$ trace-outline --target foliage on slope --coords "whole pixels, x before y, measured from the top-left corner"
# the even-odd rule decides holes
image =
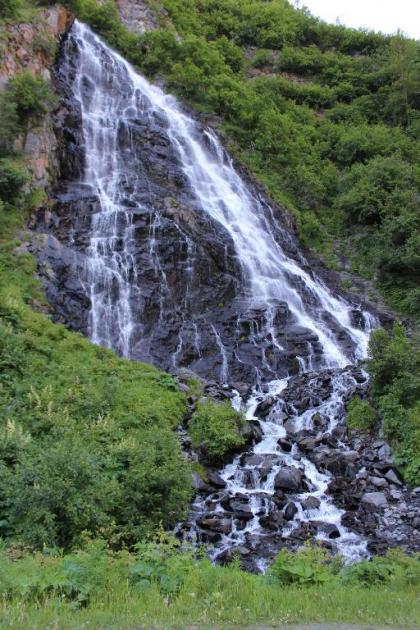
[[[23,158],[13,150],[16,135],[53,105],[54,99],[48,84],[41,78],[24,73],[11,80],[0,97],[4,114],[0,126],[0,535],[39,549],[44,545],[68,548],[80,542],[84,532],[103,536],[112,546],[132,545],[161,525],[171,528],[186,512],[190,497],[190,469],[181,453],[174,430],[182,421],[186,408],[185,398],[172,378],[147,365],[129,362],[50,321],[44,300],[35,277],[35,261],[16,240],[17,229],[23,229],[26,216],[40,202],[39,193],[27,192],[28,173]]]
[[[29,255],[16,256],[13,242],[2,242],[0,256],[0,418],[0,477],[1,535],[41,549],[44,544],[67,548],[79,542],[84,531],[104,536],[113,546],[132,545],[160,525],[171,527],[185,514],[190,497],[190,473],[173,430],[182,420],[186,402],[172,378],[149,366],[120,359],[113,352],[92,345],[85,339],[50,321],[47,316],[33,311],[29,306],[41,299],[32,277],[34,262]]]
[[[411,340],[406,336],[403,327],[395,323],[392,331],[378,330],[373,332],[370,342],[368,368],[372,378],[371,388],[373,397],[383,420],[382,426],[385,436],[393,446],[397,460],[403,467],[407,481],[415,485],[420,485],[420,347],[418,337]]]

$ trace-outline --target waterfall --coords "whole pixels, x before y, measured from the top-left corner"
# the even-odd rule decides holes
[[[348,558],[364,554],[365,543],[340,525],[342,511],[335,507],[326,493],[330,475],[320,472],[294,443],[291,453],[283,453],[277,442],[287,434],[280,416],[282,396],[291,376],[285,369],[281,376],[267,358],[266,345],[281,359],[293,351],[300,374],[329,369],[332,386],[327,399],[301,413],[289,406],[289,419],[296,431],[313,429],[313,416],[320,413],[327,421],[319,437],[328,436],[345,417],[345,397],[357,390],[357,381],[345,367],[366,356],[370,328],[375,325],[374,318],[335,294],[312,272],[301,254],[292,255],[285,244],[295,238],[282,227],[269,206],[238,171],[214,132],[195,120],[176,99],[138,74],[119,54],[109,48],[88,27],[76,20],[69,35],[76,66],[69,84],[80,112],[83,141],[84,167],[82,184],[98,202],[91,219],[83,285],[90,300],[89,334],[93,342],[107,346],[128,357],[137,356],[132,349],[156,346],[158,337],[146,336],[144,318],[154,296],[142,283],[142,264],[149,264],[160,285],[155,302],[159,305],[153,334],[158,334],[165,318],[175,332],[170,360],[162,359],[161,366],[177,367],[185,351],[193,354],[199,366],[210,343],[219,357],[219,366],[213,375],[227,384],[244,351],[239,352],[240,321],[249,321],[251,349],[258,348],[258,365],[251,352],[249,361],[255,371],[254,392],[244,407],[249,419],[255,419],[256,405],[270,395],[278,400],[267,418],[259,423],[264,437],[251,453],[272,463],[267,477],[258,476],[258,470],[238,457],[221,472],[229,497],[245,497],[252,514],[246,524],[232,525],[231,532],[217,537],[218,551],[246,544],[247,536],[264,536],[261,518],[272,510],[275,474],[283,467],[299,468],[308,482],[304,497],[315,496],[320,506],[304,511],[302,496],[297,501],[296,515],[283,530],[283,539],[296,524],[312,521],[338,524],[339,548]],[[198,220],[204,218],[225,239],[225,267],[230,255],[238,270],[237,346],[233,348],[222,327],[218,326],[216,305],[207,321],[189,294],[194,285],[196,246],[184,225],[175,226],[187,260],[182,277],[173,280],[160,259],[157,234],[163,232],[168,221],[153,204],[153,192],[136,153],[142,137],[136,130],[145,122],[159,126],[182,173],[183,196],[188,193]],[[150,216],[147,250],[139,262],[137,224],[133,216]],[[208,511],[209,500],[215,514],[224,511],[218,493],[205,500],[199,496],[192,507],[196,520]],[[302,339],[287,351],[288,335],[281,338],[277,318],[281,310]],[[184,291],[179,307],[165,305],[174,289]],[[264,395],[259,387],[263,370],[272,377]],[[255,313],[262,315],[256,324]]]
[[[262,203],[246,186],[214,133],[208,129],[204,130],[189,116],[185,114],[177,101],[141,76],[119,55],[110,49],[85,25],[77,21],[72,26],[71,36],[77,44],[79,56],[77,74],[73,87],[75,97],[80,104],[85,145],[85,182],[99,195],[100,209],[93,219],[89,257],[90,272],[89,287],[91,302],[91,337],[94,342],[112,347],[126,356],[130,355],[130,338],[134,316],[130,304],[136,270],[133,263],[131,214],[127,208],[127,174],[122,168],[126,163],[117,139],[135,118],[158,116],[165,121],[168,136],[179,155],[183,170],[201,211],[211,216],[230,237],[242,270],[245,293],[252,305],[264,305],[269,315],[280,301],[286,303],[297,324],[312,331],[322,345],[324,366],[346,366],[354,357],[346,354],[336,334],[332,332],[331,321],[351,338],[355,357],[360,358],[366,354],[368,333],[353,326],[351,319],[352,306],[333,296],[320,279],[311,276],[294,260],[287,256],[274,236]],[[130,173],[130,187],[136,187],[136,173]]]

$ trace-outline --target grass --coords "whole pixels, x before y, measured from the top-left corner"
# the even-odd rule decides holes
[[[81,629],[114,628],[119,630],[147,628],[184,629],[189,627],[208,628],[233,628],[263,623],[273,628],[281,628],[284,624],[327,622],[377,625],[403,629],[417,628],[420,611],[415,590],[398,593],[385,589],[347,589],[315,588],[304,590],[293,588],[279,590],[273,587],[263,587],[255,588],[254,584],[246,588],[234,581],[229,598],[225,601],[226,592],[210,592],[201,602],[192,594],[183,594],[173,603],[168,604],[158,591],[153,590],[145,595],[134,594],[123,591],[109,593],[107,597],[98,599],[88,608],[76,611],[60,600],[51,599],[40,605],[26,605],[19,601],[3,605],[1,609],[0,628],[27,629]]]
[[[75,567],[76,563],[94,572],[91,577],[92,593],[88,600],[80,603],[50,593],[38,598],[23,586],[18,594],[6,596],[3,589],[3,599],[0,605],[0,628],[27,629],[49,629],[144,628],[184,629],[189,627],[210,628],[234,628],[257,624],[278,628],[286,624],[328,622],[362,624],[406,629],[419,627],[420,603],[416,587],[405,584],[394,584],[390,586],[360,586],[332,584],[305,587],[283,586],[264,577],[245,573],[235,564],[229,567],[213,567],[208,560],[188,560],[182,565],[177,555],[171,569],[183,577],[179,587],[168,593],[162,592],[162,583],[152,581],[145,586],[142,580],[134,583],[130,577],[137,558],[125,553],[113,558],[103,555],[86,557],[80,552],[69,560]],[[13,579],[11,572],[21,576],[21,584],[30,585],[34,580],[34,572],[48,583],[47,576],[54,571],[56,583],[58,579],[57,567],[65,562],[59,558],[38,558],[24,558],[3,564],[4,574]]]

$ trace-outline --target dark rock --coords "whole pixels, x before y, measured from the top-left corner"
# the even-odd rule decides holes
[[[365,505],[372,508],[377,509],[383,508],[388,504],[385,494],[382,492],[372,492],[362,495],[361,502]]]
[[[237,501],[231,501],[230,506],[234,514],[235,518],[246,521],[253,519],[253,514],[252,510],[248,504]]]
[[[287,497],[285,493],[280,489],[276,489],[273,495],[272,494],[272,499],[273,503],[278,507],[276,508],[283,508],[287,502]]]
[[[316,526],[318,530],[325,534],[329,539],[336,539],[340,537],[341,535],[338,528],[335,524],[328,523],[316,521],[312,521]]]
[[[320,505],[320,501],[317,497],[311,496],[309,496],[301,502],[302,508],[305,510],[309,510],[318,509]]]
[[[226,487],[226,483],[218,473],[214,471],[208,471],[207,475],[208,481],[212,486],[219,488],[224,488]]]
[[[294,492],[298,492],[302,487],[302,483],[303,477],[301,472],[297,468],[291,467],[285,467],[278,472],[276,476],[274,481],[274,485],[275,489],[279,489],[286,490]]]
[[[225,534],[230,533],[232,526],[232,522],[231,517],[225,517],[217,515],[213,515],[197,519],[197,524],[204,529],[207,529]]]
[[[291,502],[289,503],[288,503],[284,509],[283,514],[285,520],[288,521],[293,520],[295,516],[298,512],[298,509],[295,503]]]
[[[199,474],[195,472],[193,472],[192,477],[192,487],[199,492],[201,492],[205,493],[209,491],[209,485],[204,482]]]
[[[270,412],[271,408],[276,400],[271,396],[269,396],[266,398],[258,404],[255,411],[255,415],[259,417],[266,417]]]
[[[259,522],[262,527],[275,531],[279,530],[284,526],[285,522],[282,514],[276,510],[271,510],[268,514],[259,518]]]
[[[291,452],[292,448],[292,442],[286,438],[279,438],[277,442],[281,449],[286,452]]]

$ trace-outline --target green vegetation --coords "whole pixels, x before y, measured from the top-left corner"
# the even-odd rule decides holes
[[[80,543],[86,534],[100,535],[113,547],[131,546],[161,526],[171,527],[186,514],[191,496],[191,471],[181,452],[174,430],[182,421],[186,410],[186,400],[171,377],[149,366],[120,359],[111,351],[95,346],[81,336],[51,322],[44,299],[34,275],[36,264],[31,255],[17,251],[16,231],[23,230],[26,217],[40,201],[40,194],[23,189],[30,177],[22,157],[13,151],[15,137],[23,129],[48,111],[55,101],[48,84],[41,78],[24,72],[9,82],[1,97],[6,114],[2,121],[0,178],[0,536],[40,550],[46,545],[68,550]]]
[[[321,550],[308,549],[296,555],[283,552],[276,562],[272,574],[265,576],[245,574],[234,561],[229,567],[217,567],[186,552],[180,553],[170,540],[159,544],[139,545],[135,553],[112,553],[97,542],[86,541],[83,549],[70,555],[61,556],[48,549],[37,555],[20,554],[18,548],[4,551],[1,557],[2,571],[0,577],[1,627],[26,628],[131,628],[136,627],[159,628],[185,628],[192,624],[201,627],[231,628],[251,624],[266,624],[276,628],[288,623],[323,622],[352,622],[372,625],[387,624],[396,628],[415,628],[420,611],[418,598],[419,559],[395,555],[371,562],[363,562],[343,570],[336,560],[332,564]]]
[[[50,88],[48,82],[40,76],[33,75],[30,71],[26,71],[15,76],[8,84],[5,97],[9,99],[15,106],[18,117],[21,121],[25,121],[29,117],[38,117],[50,111],[56,102],[56,99]]]
[[[407,481],[415,485],[420,484],[420,349],[418,337],[411,340],[407,337],[402,326],[396,323],[391,331],[379,330],[373,332],[370,343],[368,369],[372,377],[371,389],[373,397],[383,420],[383,430],[386,437],[393,446],[397,460],[403,467]]]
[[[244,419],[243,414],[233,409],[229,401],[222,403],[216,403],[210,400],[197,404],[197,409],[193,415],[189,425],[189,432],[193,448],[200,450],[205,459],[215,464],[223,462],[227,455],[244,445],[245,441],[241,433],[241,429],[244,424]]]
[[[184,398],[171,378],[146,365],[129,362],[50,321],[45,315],[33,311],[30,307],[42,301],[32,276],[35,261],[27,255],[16,256],[13,242],[2,243],[0,282],[0,349],[1,363],[0,386],[0,414],[3,420],[0,431],[0,503],[2,511],[1,535],[41,549],[44,544],[67,548],[79,543],[84,531],[101,535],[114,546],[132,545],[162,524],[170,528],[186,513],[190,497],[190,469],[182,455],[173,429],[182,421],[186,406]]]
[[[376,422],[376,416],[374,411],[368,401],[363,399],[356,395],[349,403],[347,407],[347,424],[350,429],[355,430],[363,430],[368,431],[374,429]]]

